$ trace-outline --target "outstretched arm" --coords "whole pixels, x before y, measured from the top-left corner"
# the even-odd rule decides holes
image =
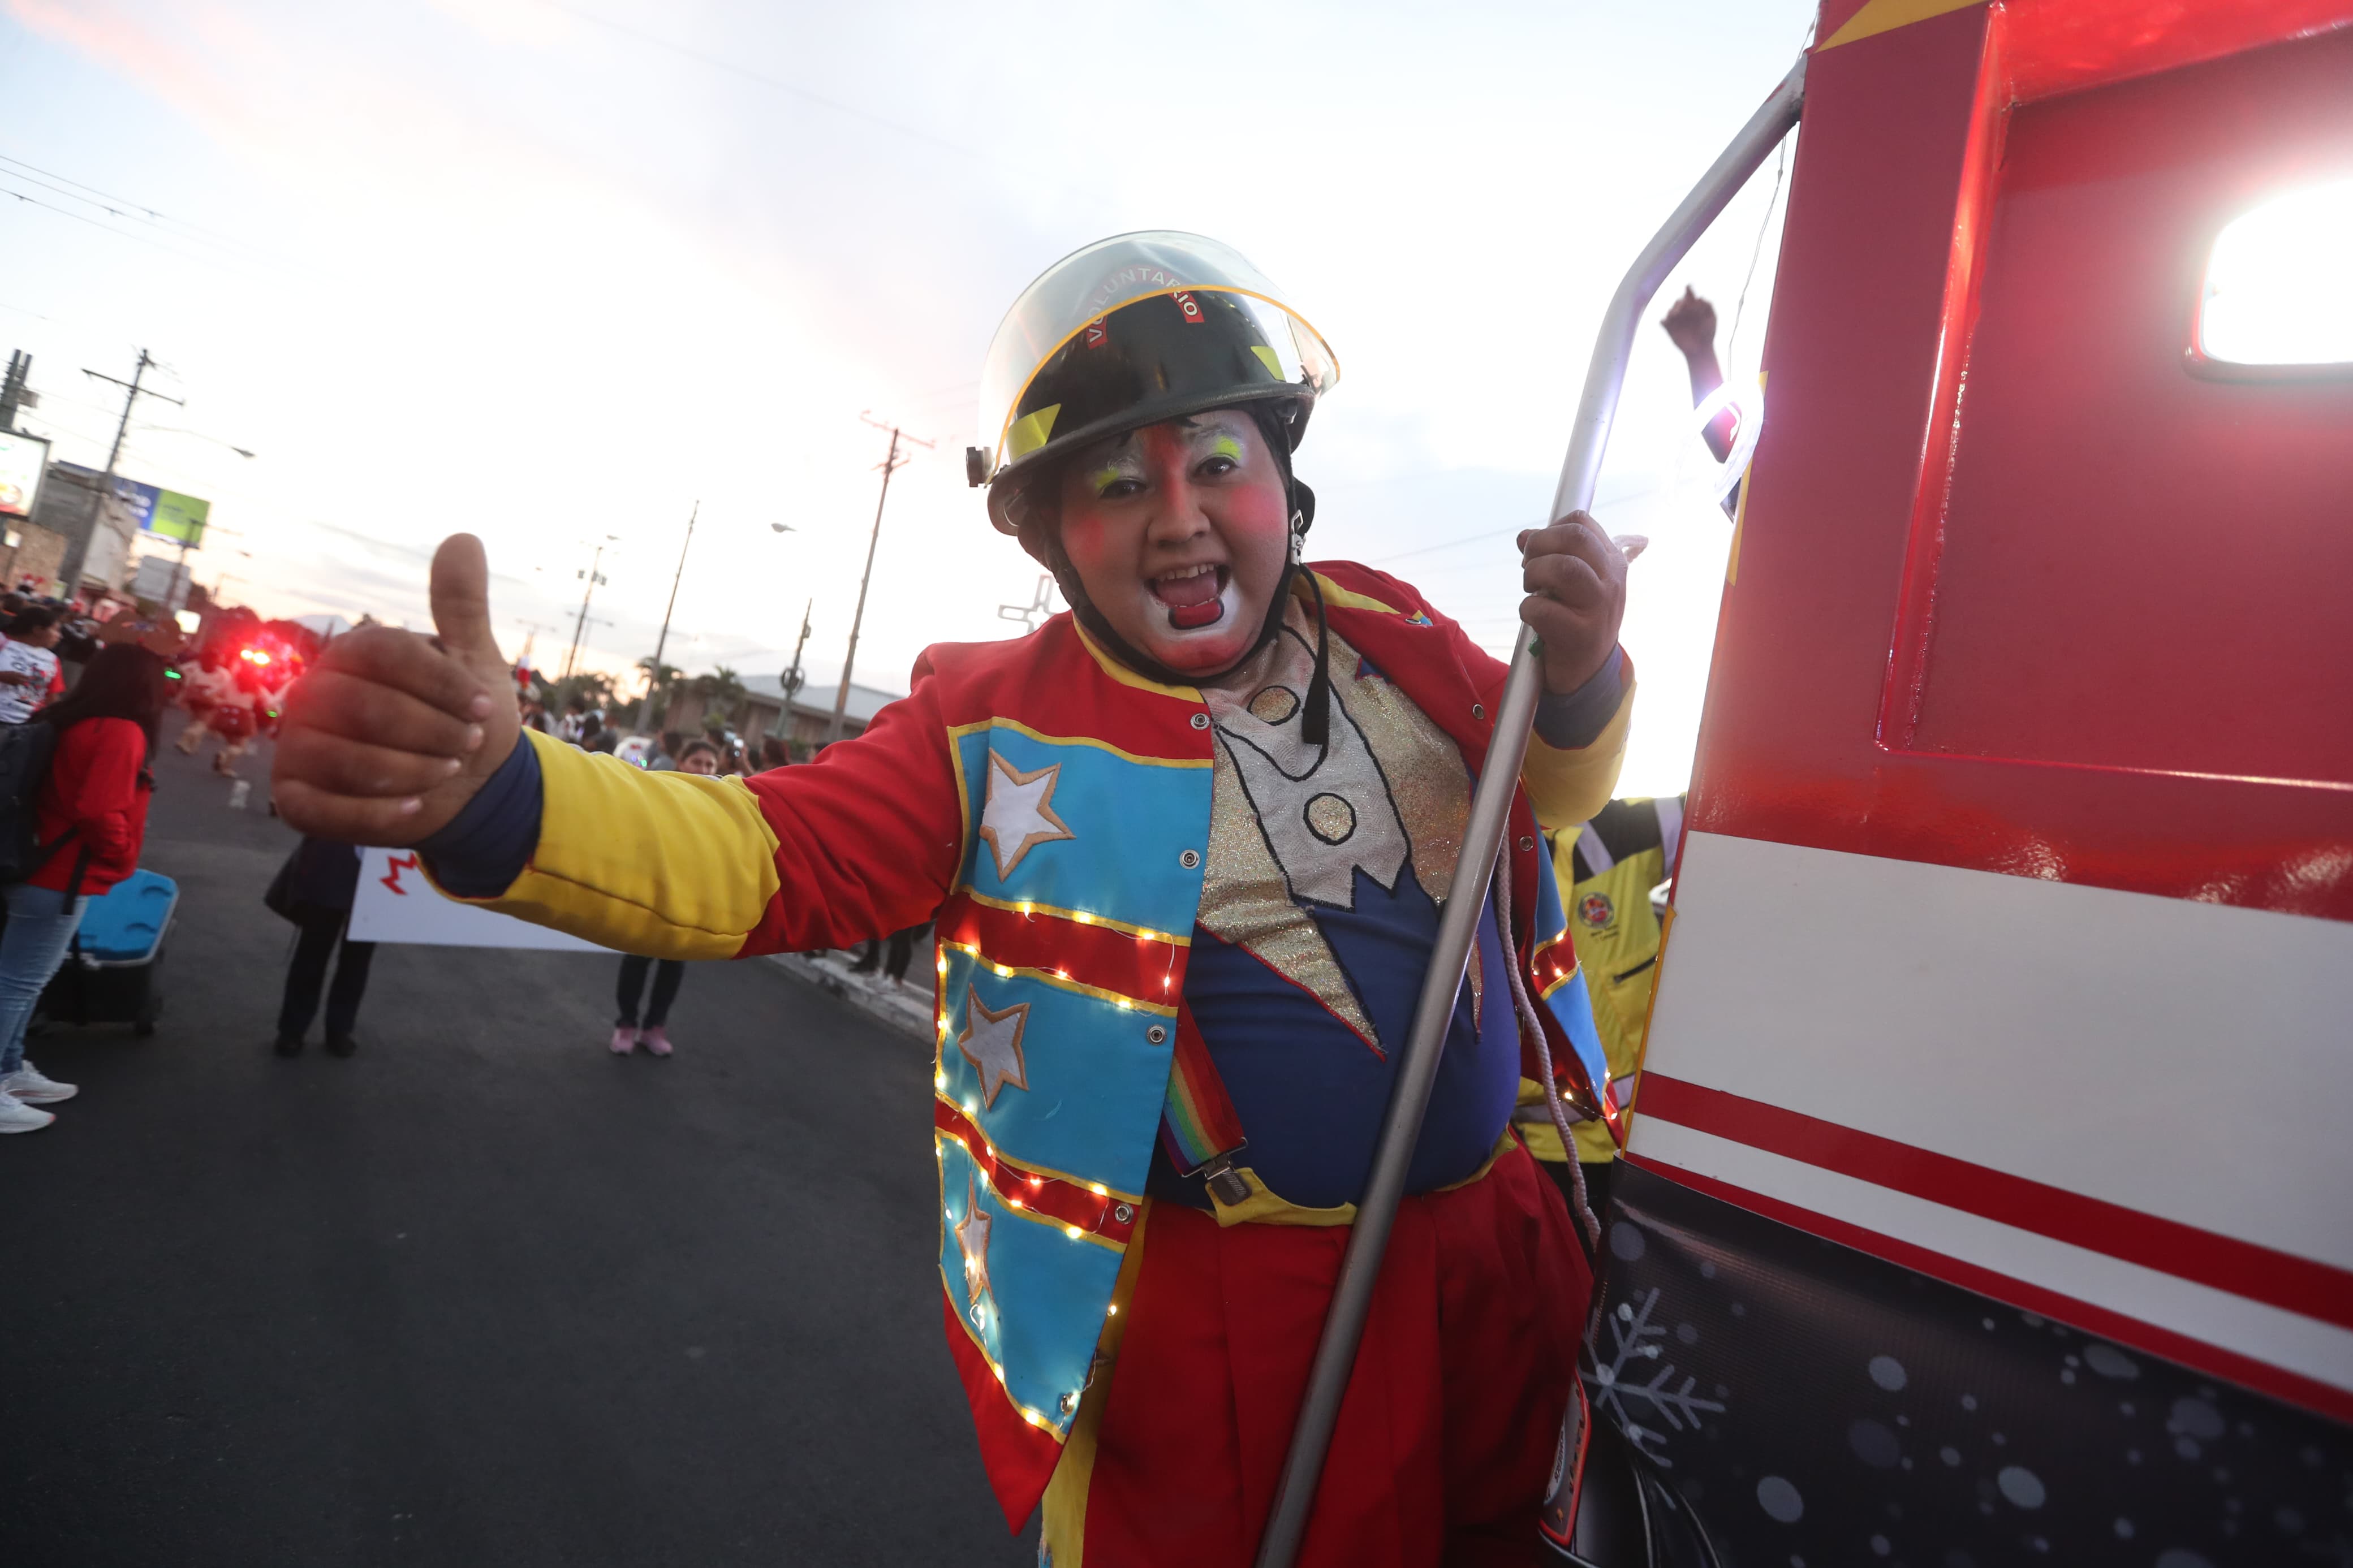
[[[435,638],[378,627],[337,639],[292,699],[275,770],[280,808],[301,832],[346,842],[417,846],[452,894],[619,949],[658,956],[704,958],[837,944],[920,922],[943,898],[962,855],[962,818],[941,728],[923,691],[881,714],[867,736],[828,749],[819,763],[748,782],[649,773],[535,735],[522,741],[505,664],[491,637],[480,542],[462,534],[445,542],[434,563]]]

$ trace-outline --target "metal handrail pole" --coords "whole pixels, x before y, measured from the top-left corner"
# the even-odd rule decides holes
[[[1460,858],[1443,906],[1430,963],[1403,1050],[1364,1195],[1359,1204],[1269,1522],[1256,1559],[1257,1568],[1291,1568],[1311,1511],[1335,1421],[1351,1373],[1382,1259],[1440,1062],[1445,1028],[1461,987],[1495,863],[1542,685],[1537,642],[1523,623],[1495,721],[1493,739],[1472,800]],[[1554,518],[1589,507],[1641,314],[1670,271],[1799,118],[1807,59],[1803,55],[1638,257],[1610,300],[1593,354],[1556,495]]]

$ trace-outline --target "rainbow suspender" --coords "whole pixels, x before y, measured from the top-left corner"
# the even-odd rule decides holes
[[[1187,1005],[1180,1001],[1168,1089],[1160,1129],[1161,1141],[1175,1167],[1183,1174],[1202,1173],[1214,1199],[1231,1205],[1248,1198],[1248,1186],[1233,1169],[1233,1160],[1247,1142],[1240,1119]]]

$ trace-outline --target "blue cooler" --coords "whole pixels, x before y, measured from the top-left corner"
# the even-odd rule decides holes
[[[140,1038],[153,1034],[164,1002],[158,976],[164,943],[176,909],[178,890],[174,880],[142,868],[102,895],[90,895],[71,951],[43,994],[38,1009],[51,1024],[84,1026],[95,1023],[129,1023]]]

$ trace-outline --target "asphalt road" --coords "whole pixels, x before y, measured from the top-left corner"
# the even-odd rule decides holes
[[[144,860],[181,883],[160,1032],[140,1043],[123,1026],[55,1033],[31,1042],[40,1067],[83,1088],[49,1130],[0,1140],[8,1236],[0,1265],[0,1564],[638,1564],[1031,1563],[1035,1546],[1009,1539],[988,1491],[939,1325],[926,1058],[919,1047],[765,963],[696,965],[671,1017],[677,1057],[614,1058],[605,1050],[614,961],[601,956],[396,947],[379,949],[355,1058],[275,1058],[269,1046],[291,932],[259,900],[294,837],[265,814],[267,755],[248,759],[253,808],[227,810],[228,784],[166,751]]]

